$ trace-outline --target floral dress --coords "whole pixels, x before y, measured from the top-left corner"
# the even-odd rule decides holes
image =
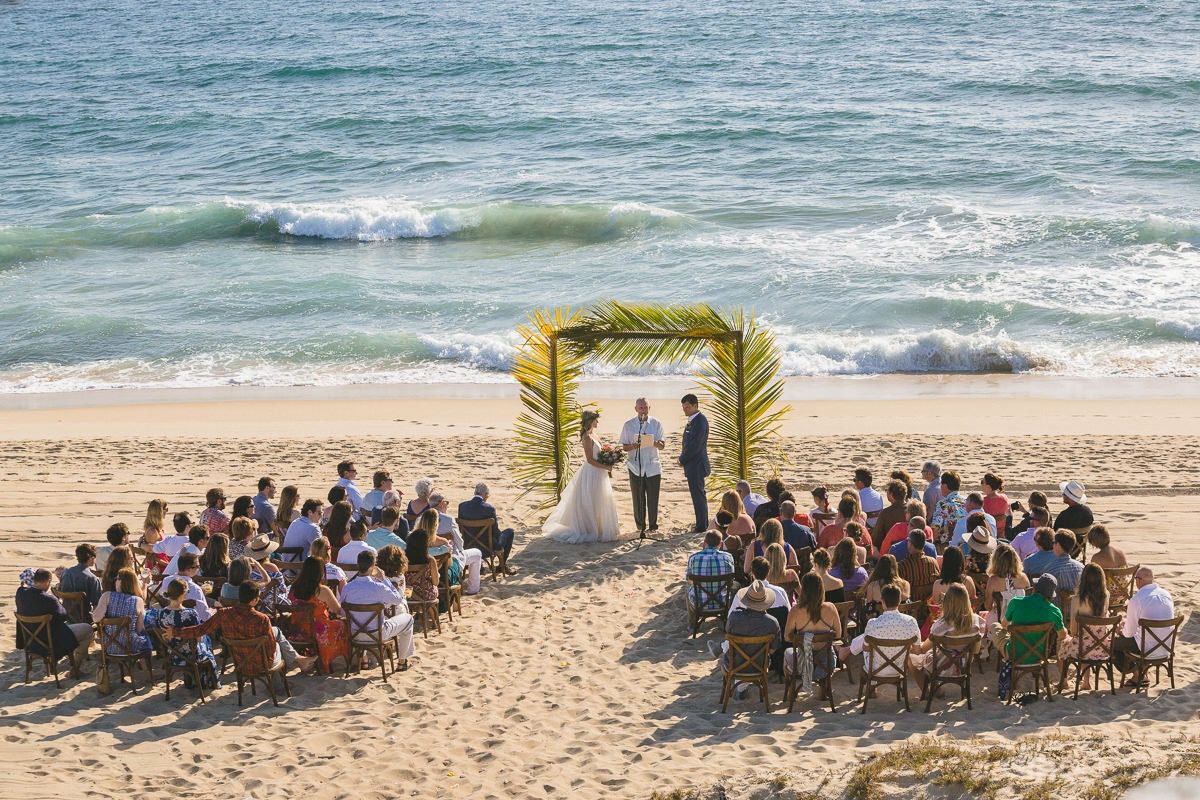
[[[126,655],[132,653],[148,652],[153,648],[149,637],[142,633],[137,633],[137,600],[135,596],[112,590],[109,594],[107,604],[106,617],[112,618],[125,617],[133,620],[131,636],[133,641],[128,642],[128,649],[123,648],[126,645],[124,631],[117,633],[117,626],[105,626],[106,635],[117,637],[114,641],[115,647],[110,647],[106,652],[111,655]]]
[[[146,627],[167,627],[178,628],[200,625],[200,620],[194,609],[187,608],[167,609],[149,609],[146,614]],[[194,646],[194,651],[201,668],[201,679],[206,689],[211,689],[219,687],[216,659],[212,649],[210,638],[206,635],[191,642],[185,639],[176,640],[181,644]],[[182,657],[172,654],[171,659],[174,666],[185,667],[187,663]],[[193,689],[191,673],[185,673],[184,680],[186,686]],[[204,669],[204,661],[211,667],[211,671]]]
[[[348,650],[345,621],[331,618],[325,605],[315,597],[308,600],[302,600],[289,592],[288,600],[292,607],[313,606],[313,612],[310,624],[308,615],[293,614],[288,635],[289,639],[295,641],[316,641],[320,660],[324,671],[329,672],[332,661],[339,657],[346,659]]]
[[[434,582],[428,563],[411,565],[405,573],[406,584],[412,589],[411,600],[416,601],[438,601],[438,585]]]

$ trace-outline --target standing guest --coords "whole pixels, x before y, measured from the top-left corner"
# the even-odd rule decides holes
[[[800,524],[795,521],[796,508],[793,500],[783,500],[780,504],[780,523],[783,530],[784,540],[795,552],[808,547],[810,551],[817,549],[816,539],[810,528]]]
[[[1003,492],[1003,479],[988,471],[981,480],[980,486],[983,497],[983,503],[982,510],[994,518],[996,525],[995,534],[997,538],[1004,538],[1006,533],[1007,519],[1010,513],[1009,499]]]
[[[60,577],[58,587],[60,591],[69,592],[85,592],[87,600],[87,611],[95,606],[102,592],[100,579],[95,575],[94,570],[96,562],[96,549],[92,544],[79,544],[75,549],[76,565],[65,570]]]
[[[743,506],[745,513],[749,515],[752,519],[755,511],[759,505],[767,501],[766,497],[760,494],[753,492],[749,483],[744,480],[739,480],[735,486],[735,490]]]
[[[738,610],[729,612],[726,628],[726,636],[753,637],[773,635],[776,639],[768,648],[773,652],[779,648],[780,624],[773,616],[768,613],[774,601],[774,593],[768,591],[761,581],[756,580],[738,593],[738,598],[741,602]],[[707,644],[714,657],[720,659],[723,666],[728,667],[728,640],[719,645],[712,640]],[[749,686],[739,682],[735,688],[735,696],[739,699],[745,698]],[[761,648],[747,646],[742,648],[748,658],[757,658]]]
[[[359,515],[359,510],[363,504],[363,496],[354,481],[357,475],[357,470],[354,461],[343,461],[338,464],[337,469],[339,477],[336,485],[346,490],[346,499],[351,505],[355,520]],[[338,545],[331,540],[332,544]]]
[[[166,501],[161,499],[152,499],[148,504],[147,511],[144,521],[143,534],[139,543],[143,550],[149,550],[166,536],[165,519],[168,512],[168,505]]]
[[[897,525],[905,526],[908,518],[907,509],[908,490],[905,484],[897,480],[891,480],[885,487],[885,493],[889,504],[880,511],[871,530],[871,539],[874,550],[878,552],[887,552],[881,550],[883,542],[889,532]]]
[[[384,470],[378,470],[372,474],[373,489],[363,497],[362,510],[374,520],[373,512],[377,509],[382,509],[385,505],[385,496],[387,492],[394,491],[394,483],[388,471]]]
[[[892,471],[889,476],[889,480],[898,480],[904,485],[905,489],[904,500],[921,500],[921,494],[915,489],[911,476],[904,470],[897,469]]]
[[[273,532],[276,519],[276,510],[270,501],[275,497],[276,489],[276,482],[271,477],[261,477],[258,482],[258,493],[252,498],[253,512],[252,516],[258,524],[258,529],[266,533]]]
[[[1133,668],[1127,653],[1141,653],[1141,635],[1140,620],[1169,620],[1175,617],[1174,601],[1170,594],[1155,583],[1152,568],[1142,566],[1135,573],[1135,591],[1128,601],[1122,635],[1115,638],[1113,647],[1114,665],[1124,673]],[[1153,658],[1164,657],[1168,654],[1161,645],[1154,645],[1153,641],[1148,639],[1147,644],[1153,647],[1146,655]],[[1145,680],[1142,675],[1137,681]]]
[[[199,517],[199,524],[206,526],[210,533],[228,533],[231,518],[224,512],[227,498],[222,488],[212,488],[206,492],[206,507]]]
[[[972,609],[972,602],[964,586],[956,583],[948,588],[942,598],[940,616],[930,625],[929,636],[966,636],[982,632],[984,628],[983,621]],[[928,638],[910,650],[909,665],[914,673],[920,688],[924,692],[926,683],[934,670],[932,647],[933,640]]]
[[[1018,512],[1022,514],[1022,521],[1014,526],[1009,533],[1010,542],[1019,534],[1027,530],[1039,527],[1053,527],[1053,519],[1048,510],[1048,499],[1045,493],[1036,490],[1030,493],[1028,500],[1029,508],[1025,508],[1019,500],[1012,504],[1012,512]],[[1047,509],[1045,524],[1035,524],[1031,517],[1032,511],[1037,508]]]
[[[281,542],[289,526],[300,514],[299,506],[300,504],[298,487],[289,485],[284,487],[280,494],[279,506],[271,530],[263,530],[263,532],[272,534]]]
[[[366,550],[377,554],[377,550],[366,542],[368,532],[366,523],[362,520],[350,524],[350,541],[341,548],[338,554],[339,562],[345,564],[356,563],[358,554]]]
[[[1093,511],[1086,505],[1087,501],[1085,486],[1077,480],[1070,480],[1060,484],[1063,502],[1066,507],[1058,516],[1055,522],[1055,528],[1059,530],[1066,529],[1077,530],[1086,528],[1094,523]]]
[[[1066,529],[1061,529],[1055,532],[1053,539],[1053,551],[1054,557],[1043,567],[1042,572],[1054,575],[1060,590],[1075,591],[1083,569],[1083,565],[1071,557],[1076,545],[1076,539],[1074,533]]]
[[[152,608],[147,616],[154,620],[145,622],[148,627],[170,627],[175,628],[196,626],[204,621],[194,608],[185,607],[183,603],[188,597],[188,586],[182,581],[174,581],[165,588],[164,593],[168,606],[156,612]],[[217,663],[209,638],[205,636],[197,639],[195,645],[195,654],[199,662],[207,662],[212,671],[201,670],[202,687],[213,690],[219,686]],[[172,664],[177,667],[188,667],[189,665],[184,657],[171,654]],[[191,670],[187,668],[184,672],[184,680],[186,688],[194,688]]]
[[[398,507],[394,506],[385,506],[381,512],[379,526],[367,532],[366,544],[378,552],[389,546],[395,546],[403,551],[406,547],[407,538],[411,534],[407,521],[401,517]],[[397,529],[403,532],[398,534]]]
[[[464,593],[468,595],[477,594],[480,589],[482,553],[478,548],[465,548],[461,533],[454,518],[448,514],[449,500],[438,492],[430,496],[431,507],[437,511],[438,523],[437,532],[438,536],[449,539],[451,543],[451,551],[454,561],[458,563],[465,575],[464,586]]]
[[[882,590],[881,597],[884,608],[883,613],[867,622],[862,633],[853,639],[848,647],[839,647],[839,656],[844,660],[852,654],[859,655],[863,653],[866,635],[876,639],[897,640],[911,640],[915,643],[920,641],[920,629],[916,620],[911,616],[899,612],[900,590],[895,586],[888,586]],[[864,655],[862,668],[869,671],[872,667],[871,663]],[[883,650],[880,654],[883,659],[899,655]],[[894,669],[888,669],[883,675],[899,675]]]
[[[929,537],[929,528],[923,524],[924,520],[919,517],[915,517],[910,520],[909,527],[903,540],[895,543],[889,548],[888,552],[901,562],[913,552],[911,544],[914,540],[914,533],[920,533],[920,551],[932,558],[936,558],[937,552]]]
[[[131,653],[149,652],[152,648],[151,642],[145,634],[145,607],[141,585],[135,572],[128,568],[123,568],[115,576],[113,589],[104,592],[92,612],[93,621],[98,623],[107,618],[128,618],[132,620],[132,631],[128,641],[121,635],[116,635],[115,626],[107,626],[104,631],[110,636],[115,636],[113,650],[108,651],[110,655],[125,655],[124,649],[117,649],[125,645]]]
[[[941,484],[941,498],[937,504],[930,522],[935,532],[935,543],[944,546],[948,545],[958,521],[965,516],[965,510],[963,498],[959,494],[961,480],[957,472],[951,470],[942,473],[940,480]]]
[[[200,575],[205,578],[227,578],[228,570],[231,561],[229,551],[230,542],[228,537],[224,534],[215,534],[210,537],[199,559],[200,569]]]
[[[842,581],[846,592],[853,593],[866,584],[868,577],[866,570],[858,564],[856,557],[856,549],[855,542],[848,537],[842,539],[835,547],[832,558],[833,564],[829,574]]]
[[[323,537],[318,537],[310,547],[310,558],[319,560],[325,566],[324,580],[338,582],[337,594],[347,584],[347,574],[339,565],[331,561],[331,544]],[[343,561],[348,564],[357,562]]]
[[[722,512],[728,513],[730,519],[723,533],[727,536],[736,536],[749,538],[755,535],[756,529],[751,515],[746,512],[742,499],[736,491],[727,491],[722,496],[721,503],[718,515]],[[716,517],[710,523],[709,530],[719,530],[719,525]]]
[[[195,610],[202,621],[207,619],[212,613],[208,606],[205,594],[212,589],[211,584],[201,585],[196,582],[199,572],[199,558],[191,553],[184,552],[180,554],[178,564],[178,572],[167,578],[164,582],[164,588],[170,587],[173,583],[180,582],[186,584],[188,599],[195,601]]]
[[[705,533],[704,548],[688,557],[687,574],[707,577],[730,574],[734,572],[733,558],[729,553],[719,549],[722,541],[719,531],[709,531]],[[699,590],[689,581],[686,585],[686,600],[689,608],[695,608],[701,601]],[[717,583],[705,586],[708,591],[715,592],[719,588]],[[717,607],[710,601],[703,610],[712,610]],[[725,602],[729,599],[723,596],[724,588],[720,587],[721,601]]]
[[[488,502],[490,491],[486,483],[476,483],[474,496],[470,500],[460,503],[458,509],[458,518],[469,521],[494,520],[493,539],[494,553],[499,555],[499,571],[507,575],[515,574],[517,570],[508,563],[516,532],[511,528],[501,528],[495,507]],[[651,530],[657,530],[657,489],[652,495],[655,502],[652,506],[655,513],[651,515]]]
[[[106,530],[106,539],[108,544],[97,548],[96,562],[95,569],[103,573],[109,556],[115,548],[129,545],[129,529],[125,523],[115,523]]]
[[[333,550],[333,554],[335,561],[341,547],[348,543],[350,526],[355,517],[352,503],[346,499],[334,504],[328,519],[321,529],[322,535],[329,540]]]
[[[660,451],[665,448],[665,434],[661,423],[649,414],[650,408],[647,400],[643,397],[636,399],[634,404],[635,416],[624,423],[619,441],[627,455],[626,462],[632,495],[635,524],[639,533],[658,530],[658,506],[662,471]]]
[[[897,559],[888,552],[878,560],[863,593],[864,615],[868,618],[879,615],[882,605],[882,589],[890,585],[898,587],[901,593],[902,602],[906,602],[911,595],[911,588],[908,582],[899,575]]]
[[[416,497],[408,503],[407,510],[407,514],[413,517],[420,517],[429,507],[429,498],[433,490],[433,483],[431,479],[427,478],[421,478],[416,483],[414,489]]]
[[[861,467],[855,469],[853,479],[855,487],[859,494],[862,510],[867,516],[867,528],[872,530],[879,514],[884,508],[884,497],[872,487],[873,476],[870,470]]]
[[[1034,540],[1037,547],[1037,552],[1023,560],[1024,571],[1032,576],[1036,576],[1045,572],[1047,567],[1054,559],[1054,542],[1055,530],[1048,528],[1039,528],[1035,530]]]
[[[758,538],[745,551],[743,567],[743,573],[750,574],[750,563],[755,557],[765,556],[766,548],[773,544],[779,543],[784,547],[788,565],[798,565],[798,558],[796,552],[784,541],[782,525],[776,517],[765,520],[759,531]]]
[[[385,606],[407,606],[403,592],[399,591],[376,564],[376,555],[367,550],[358,555],[358,573],[346,586],[342,593],[342,603],[366,605],[379,603]],[[350,612],[346,613],[353,622],[347,622],[352,632],[360,630],[371,632],[379,631],[385,643],[394,639],[401,671],[408,669],[408,659],[415,654],[413,639],[414,620],[411,614],[404,612],[381,618],[381,627],[375,627],[377,619],[362,612]],[[367,634],[358,632],[357,637],[365,639]]]
[[[232,521],[230,525],[229,540],[229,559],[234,559],[244,555],[249,543],[257,533],[255,520],[243,517]]]
[[[56,656],[66,656],[74,652],[71,670],[71,677],[80,677],[76,666],[86,655],[93,638],[92,624],[84,623],[71,623],[67,611],[50,590],[52,573],[45,569],[26,569],[21,574],[15,600],[15,613],[24,616],[38,616],[51,615],[49,634]],[[18,649],[27,649],[37,655],[49,655],[42,646],[26,642],[23,627],[17,627],[17,645]]]
[[[832,559],[829,551],[823,548],[818,548],[813,554],[813,566],[812,571],[821,579],[826,598],[829,602],[836,603],[845,602],[845,589],[842,581],[829,573],[832,567]]]
[[[190,554],[198,558],[207,546],[210,538],[210,533],[204,525],[195,525],[187,532],[188,543],[177,551],[163,571],[164,577],[179,573],[179,560],[183,554]]]
[[[769,519],[776,519],[780,516],[779,507],[780,496],[787,489],[784,483],[779,477],[768,479],[766,486],[767,500],[757,505],[752,517],[757,530],[761,530],[764,523]]]
[[[1095,550],[1089,561],[1105,569],[1119,569],[1127,566],[1127,560],[1124,552],[1111,545],[1109,533],[1104,525],[1094,525],[1087,534],[1087,541]]]
[[[876,549],[879,553],[888,553],[894,545],[907,539],[909,529],[914,527],[925,531],[927,540],[933,538],[932,529],[926,525],[924,504],[918,500],[909,500],[905,506],[905,520],[895,524],[889,529],[881,543]]]
[[[322,515],[323,505],[322,500],[309,498],[303,503],[300,516],[290,524],[285,534],[283,546],[287,548],[293,548],[300,547],[304,549],[304,556],[306,557],[312,542],[322,535],[318,523]]]
[[[234,502],[232,513],[230,519],[230,523],[235,520],[242,518],[253,519],[254,500],[252,496],[244,495],[237,497]]]
[[[342,616],[343,612],[336,596],[324,582],[324,563],[317,558],[308,557],[290,588],[288,599],[293,607],[312,606],[313,612],[311,616],[294,614],[288,637],[294,640],[316,641],[319,659],[324,670],[329,673],[332,661],[338,658],[347,659],[347,643],[345,622],[337,617]]]
[[[942,498],[940,480],[942,472],[939,462],[931,460],[925,462],[921,471],[922,478],[928,483],[921,497],[924,504],[926,513],[931,515]]]
[[[996,536],[998,531],[997,521],[994,517],[983,510],[984,497],[980,492],[972,492],[965,497],[963,505],[963,515],[957,519],[954,526],[952,536],[948,546],[961,548],[967,535],[977,527],[982,524],[986,524],[992,536]],[[981,515],[985,523],[971,519],[977,515]]]
[[[1033,506],[1026,516],[1025,521],[1021,524],[1029,526],[1018,532],[1019,525],[1013,529],[1014,535],[1011,541],[1012,546],[1023,561],[1039,551],[1036,542],[1036,534],[1039,529],[1046,528],[1051,530],[1050,525],[1051,516],[1049,510],[1044,507]]]

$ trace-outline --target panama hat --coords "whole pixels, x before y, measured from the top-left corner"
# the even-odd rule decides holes
[[[1087,500],[1085,486],[1080,482],[1076,480],[1071,480],[1060,484],[1060,488],[1063,496],[1068,498],[1074,502],[1081,505],[1086,504]]]
[[[739,597],[742,603],[746,608],[757,611],[767,611],[771,608],[774,598],[768,596],[766,588],[761,581],[755,580],[747,587],[739,592]]]
[[[268,556],[272,553],[279,547],[278,543],[273,541],[265,534],[260,534],[251,539],[246,546],[246,551],[253,559],[260,560]]]
[[[971,534],[967,542],[970,549],[975,552],[982,554],[990,555],[996,549],[997,545],[996,541],[990,534],[986,527],[977,527]]]

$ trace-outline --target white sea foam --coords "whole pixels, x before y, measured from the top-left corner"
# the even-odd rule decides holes
[[[416,204],[402,199],[375,197],[325,203],[298,204],[288,203],[277,204],[257,203],[250,207],[247,215],[256,222],[274,221],[281,233],[328,239],[345,239],[363,241],[380,241],[411,238],[430,238],[447,236],[479,222],[469,213],[453,207],[427,211]]]

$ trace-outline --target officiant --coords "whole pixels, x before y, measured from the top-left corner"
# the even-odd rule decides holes
[[[627,453],[626,461],[633,498],[634,518],[639,533],[658,531],[658,507],[662,470],[659,452],[665,447],[665,436],[661,423],[649,414],[650,408],[646,398],[637,398],[634,407],[637,415],[624,423],[619,441]]]

